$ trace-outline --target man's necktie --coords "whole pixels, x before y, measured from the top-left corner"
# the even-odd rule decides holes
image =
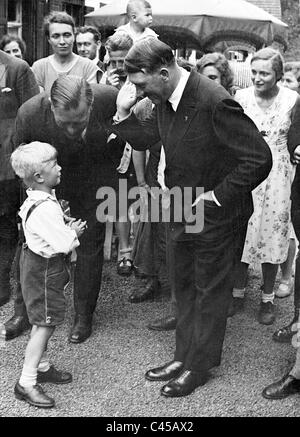
[[[175,112],[173,109],[172,104],[167,99],[165,106],[165,126],[167,130],[169,130],[172,124],[174,118]]]

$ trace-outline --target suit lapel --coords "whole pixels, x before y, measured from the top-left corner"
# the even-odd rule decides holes
[[[197,94],[197,90],[199,83],[199,75],[195,72],[191,72],[190,76],[184,91],[178,107],[176,112],[173,117],[173,121],[169,125],[170,127],[167,132],[165,138],[163,138],[163,144],[165,145],[168,156],[169,163],[175,153],[177,148],[181,143],[181,141],[188,129],[197,111],[197,100],[194,99]]]

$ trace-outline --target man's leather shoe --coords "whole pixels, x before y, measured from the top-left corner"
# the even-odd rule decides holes
[[[147,328],[151,330],[160,331],[167,331],[176,329],[177,321],[176,317],[172,316],[168,316],[168,317],[155,320],[154,322],[147,325]]]
[[[17,337],[30,328],[31,326],[26,316],[20,316],[14,315],[14,316],[5,323],[4,322],[5,334],[5,340],[9,340],[13,339]]]
[[[177,397],[186,396],[192,393],[197,387],[205,384],[208,379],[208,375],[188,370],[183,370],[180,375],[176,378],[172,379],[169,383],[162,387],[161,394],[166,397]]]
[[[46,395],[43,390],[41,386],[37,385],[29,387],[23,387],[17,382],[14,389],[15,397],[20,400],[23,400],[36,407],[43,408],[51,408],[55,406],[55,401],[51,398]]]
[[[180,361],[171,361],[163,366],[152,369],[146,372],[145,377],[147,380],[152,381],[167,381],[177,376],[182,372],[183,368],[183,363]]]
[[[282,399],[288,397],[288,396],[296,393],[300,393],[300,380],[296,378],[289,374],[287,374],[280,380],[266,387],[262,392],[262,396],[268,399]]]
[[[69,339],[70,342],[76,344],[84,342],[86,339],[90,337],[92,330],[92,318],[87,316],[77,315],[75,318],[75,320]]]
[[[158,289],[158,285],[156,280],[150,280],[143,289],[138,291],[131,294],[128,299],[130,303],[140,303],[144,301],[153,299],[154,297],[157,293]]]
[[[244,306],[245,298],[233,297],[230,304],[227,315],[227,317],[233,317],[236,313],[241,312],[244,310]]]
[[[1,296],[0,299],[0,307],[4,305],[9,302],[10,298],[10,295],[5,295],[7,296]]]
[[[67,384],[72,382],[72,377],[71,373],[57,370],[54,366],[50,366],[50,368],[45,372],[39,372],[38,370],[37,377],[37,383],[44,383],[63,384]]]

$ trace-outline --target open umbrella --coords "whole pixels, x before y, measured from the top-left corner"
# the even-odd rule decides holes
[[[159,34],[160,39],[170,44],[174,48],[186,47],[199,49],[204,48],[213,42],[227,39],[244,39],[257,47],[277,41],[286,46],[287,32],[287,25],[280,20],[256,6],[243,0],[150,0],[153,16],[153,29]],[[85,16],[86,24],[92,24],[103,30],[113,30],[117,27],[127,22],[126,9],[128,0],[116,0]]]

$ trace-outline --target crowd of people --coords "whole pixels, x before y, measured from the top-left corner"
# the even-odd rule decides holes
[[[102,45],[100,32],[92,26],[75,27],[74,19],[65,12],[52,12],[44,21],[45,36],[52,49],[52,55],[35,61],[30,69],[26,61],[26,44],[19,38],[6,34],[0,41],[0,202],[0,307],[10,300],[10,271],[15,257],[16,293],[13,316],[4,323],[4,338],[9,341],[31,328],[21,375],[15,386],[15,397],[37,407],[50,408],[56,404],[38,384],[48,382],[63,384],[73,381],[70,373],[58,370],[50,363],[47,354],[47,344],[57,326],[63,322],[65,311],[64,291],[70,280],[71,264],[75,264],[73,281],[74,321],[68,340],[74,344],[82,343],[91,336],[93,317],[101,287],[106,222],[99,217],[99,187],[111,187],[116,195],[112,219],[118,240],[117,273],[125,276],[135,274],[140,288],[129,296],[130,303],[144,302],[162,292],[170,295],[170,312],[162,319],[151,321],[147,328],[160,331],[176,329],[176,345],[173,360],[145,372],[146,380],[165,382],[160,393],[166,397],[187,396],[208,380],[210,369],[220,364],[227,319],[244,310],[249,266],[260,264],[262,271],[261,300],[258,313],[258,322],[265,325],[273,324],[276,316],[274,297],[288,297],[294,288],[294,315],[290,324],[276,331],[272,338],[279,342],[290,342],[299,318],[300,300],[300,258],[296,258],[294,280],[293,271],[297,241],[300,237],[300,174],[297,166],[300,161],[300,120],[299,75],[296,63],[285,63],[280,52],[268,46],[253,54],[249,67],[252,86],[245,77],[245,87],[240,87],[226,57],[220,53],[206,53],[194,65],[183,59],[176,59],[173,52],[150,27],[152,20],[151,5],[145,0],[129,0],[127,8],[128,24],[120,27]],[[284,377],[264,389],[263,397],[279,399],[300,391],[300,353],[298,348],[295,365]],[[140,199],[140,221],[132,219],[134,199],[130,199],[129,192],[137,186]],[[279,265],[281,272],[279,288],[274,287]],[[158,204],[157,220],[153,220],[153,204]],[[184,194],[191,188],[189,203]],[[202,212],[201,228],[196,222]],[[120,206],[126,197],[126,209]]]

